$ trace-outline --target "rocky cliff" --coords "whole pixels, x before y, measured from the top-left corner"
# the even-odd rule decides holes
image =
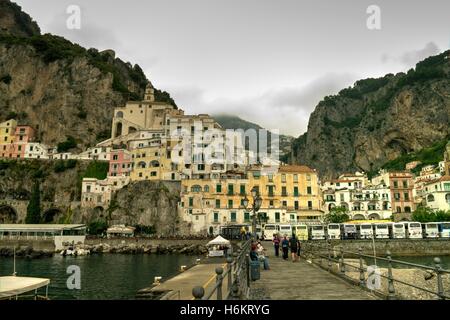
[[[39,140],[44,143],[54,145],[65,140],[68,135],[76,139],[79,150],[109,137],[113,109],[124,104],[126,100],[138,100],[142,98],[148,80],[140,67],[115,57],[114,51],[110,50],[99,52],[95,49],[86,49],[63,38],[48,34],[40,35],[39,28],[26,13],[21,12],[19,7],[8,0],[1,0],[0,5],[0,76],[0,122],[14,117],[22,124],[29,124],[38,130]],[[167,92],[156,90],[155,95],[157,100],[175,103]]]
[[[293,157],[295,162],[306,164],[318,169],[322,177],[334,177],[344,172],[349,172],[357,170],[370,171],[376,170],[387,162],[407,153],[419,150],[445,138],[450,132],[450,50],[439,55],[427,58],[406,73],[389,74],[381,78],[360,80],[353,87],[341,90],[338,95],[325,97],[318,105],[310,117],[307,132],[293,142]]]
[[[178,213],[177,209],[180,198],[181,185],[177,182],[143,181],[131,183],[116,193],[108,211],[108,223],[111,225],[117,224],[153,226],[158,235],[171,235],[180,231],[181,222]]]

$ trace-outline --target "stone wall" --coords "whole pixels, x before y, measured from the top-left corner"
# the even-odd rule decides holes
[[[388,239],[384,240],[375,240],[375,250],[377,256],[383,256],[389,250],[392,256],[425,256],[450,255],[450,239]],[[336,240],[331,242],[334,254],[339,252],[343,246],[344,250],[357,252],[360,247],[363,254],[374,255],[373,244],[371,240],[348,240],[342,241]],[[307,246],[319,246],[326,247],[326,241],[303,241],[304,249]]]

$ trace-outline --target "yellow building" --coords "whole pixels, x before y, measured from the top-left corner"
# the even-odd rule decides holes
[[[181,198],[179,209],[180,213],[184,220],[191,224],[191,229],[193,233],[217,232],[219,225],[251,223],[251,190],[256,187],[263,201],[259,213],[262,223],[289,223],[308,222],[320,220],[323,214],[322,207],[322,201],[317,172],[305,166],[282,166],[272,172],[270,167],[259,167],[251,168],[245,172],[228,172],[217,179],[189,179],[181,181],[182,185]],[[246,196],[250,201],[249,207],[245,209],[243,200]]]
[[[170,159],[167,159],[166,154],[166,149],[164,145],[158,146],[151,146],[140,148],[135,149],[131,151],[133,164],[132,165],[132,170],[130,175],[131,181],[148,180],[168,180],[170,179],[165,179],[166,177],[165,173],[171,172],[171,164]]]
[[[11,119],[4,122],[0,123],[0,157],[8,157],[8,156],[10,152],[10,147],[14,142],[14,138],[15,132],[17,125],[17,121],[12,119]]]

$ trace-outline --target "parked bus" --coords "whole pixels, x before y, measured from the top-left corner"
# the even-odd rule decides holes
[[[310,236],[311,240],[315,240],[326,239],[325,232],[325,227],[322,225],[312,225],[314,226],[310,226]]]
[[[422,228],[420,223],[418,222],[404,222],[404,226],[405,224],[407,238],[414,239],[422,239]]]
[[[374,230],[375,238],[378,239],[389,239],[390,232],[389,231],[389,224],[385,223],[381,224],[382,223],[376,223],[378,224],[374,224]]]
[[[359,232],[358,233],[358,238],[363,239],[372,239],[374,235],[373,226],[373,224],[371,223],[363,223],[357,226],[360,228],[357,228]]]
[[[279,232],[281,237],[282,237],[286,235],[289,237],[292,236],[292,226],[289,224],[280,224],[279,227]]]
[[[263,227],[264,240],[272,240],[275,234],[278,234],[280,231],[280,226],[277,224],[265,224],[264,229]]]
[[[450,222],[441,222],[439,223],[438,224],[439,232],[439,236],[442,238],[450,238]]]
[[[431,223],[422,223],[422,233],[424,238],[438,238],[439,236],[439,232],[438,223],[434,222],[429,222]]]
[[[393,223],[392,227],[391,236],[394,239],[399,239],[406,238],[406,231],[405,224],[401,222],[396,222],[398,223]]]
[[[355,224],[351,224],[345,223],[341,225],[341,230],[342,238],[345,239],[356,239],[357,237],[357,231],[356,226]]]
[[[327,227],[327,233],[328,239],[341,239],[341,234],[340,225],[336,223],[329,223]]]
[[[300,224],[292,227],[294,233],[294,227],[295,229],[295,233],[298,239],[299,240],[303,241],[308,240],[308,226],[304,224]]]
[[[232,240],[241,239],[241,230],[243,226],[247,231],[250,230],[250,226],[246,224],[236,224],[234,225],[222,226],[220,229],[220,235],[223,237],[228,240]]]

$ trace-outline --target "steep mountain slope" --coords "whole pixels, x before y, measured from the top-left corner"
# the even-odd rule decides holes
[[[323,177],[334,177],[341,173],[356,170],[373,171],[392,160],[409,152],[417,151],[445,138],[450,132],[450,50],[439,55],[427,58],[406,73],[389,74],[382,78],[361,80],[355,83],[354,87],[341,90],[338,95],[325,97],[318,105],[310,118],[307,132],[293,142],[293,157],[294,161],[316,167]]]
[[[12,13],[0,19],[0,27],[3,31],[0,35],[0,122],[15,117],[22,124],[28,124],[37,129],[40,141],[52,145],[65,140],[67,136],[74,136],[80,149],[109,137],[113,108],[123,105],[125,101],[141,99],[148,80],[138,65],[131,65],[115,57],[114,51],[110,50],[99,52],[95,49],[88,50],[61,37],[48,34],[40,35],[39,29],[29,16],[22,12],[16,12],[21,8],[7,0],[2,0],[1,5],[4,10]],[[155,95],[157,100],[175,103],[167,92],[156,90]],[[12,16],[22,18],[13,20]]]
[[[263,128],[257,124],[244,120],[236,116],[224,114],[219,115],[213,115],[214,119],[225,129],[242,129],[245,131],[249,129],[253,129],[257,131]],[[295,139],[293,137],[284,135],[280,135],[279,140],[280,154],[281,160],[285,161],[291,152],[292,141]]]

